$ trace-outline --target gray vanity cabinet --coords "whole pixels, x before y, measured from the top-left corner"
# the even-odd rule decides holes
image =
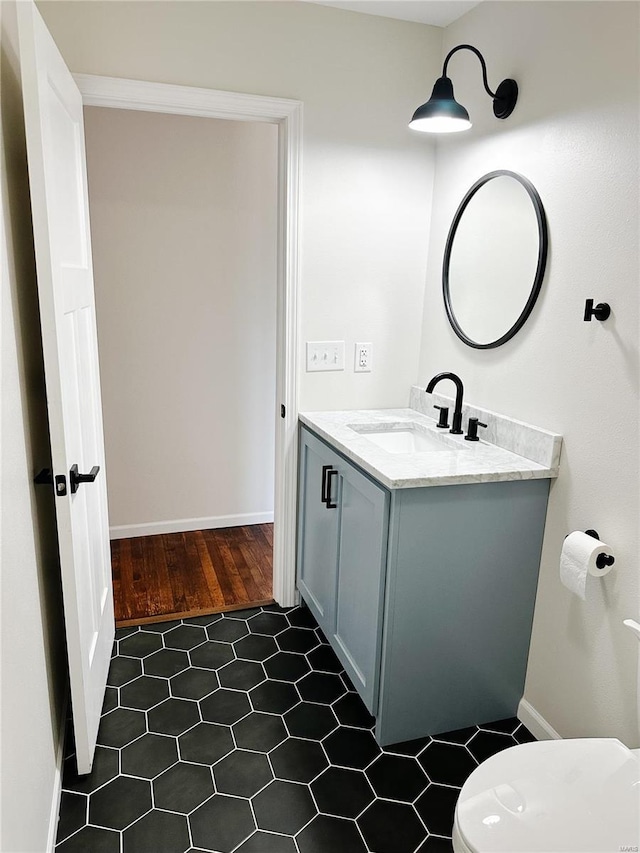
[[[298,588],[369,710],[374,714],[377,707],[382,629],[383,584],[386,570],[389,493],[306,430],[302,428],[300,448],[299,530],[298,553]]]
[[[303,426],[301,436],[298,547],[298,588],[371,713],[376,717],[376,737],[381,746],[514,716],[523,693],[549,486],[548,478],[387,490]]]

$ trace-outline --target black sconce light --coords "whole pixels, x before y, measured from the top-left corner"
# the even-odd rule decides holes
[[[463,44],[453,48],[445,58],[442,75],[436,82],[430,99],[416,110],[409,125],[413,129],[424,132],[443,133],[462,131],[472,127],[467,110],[454,99],[452,82],[447,75],[447,66],[452,55],[462,49],[470,50],[479,58],[482,68],[484,88],[493,100],[494,115],[500,119],[505,119],[513,112],[518,96],[518,86],[514,79],[506,79],[501,82],[494,94],[488,86],[486,66],[483,56],[474,46]]]

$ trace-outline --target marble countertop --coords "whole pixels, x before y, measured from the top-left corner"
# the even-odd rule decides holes
[[[300,413],[299,420],[353,462],[389,489],[412,488],[445,485],[507,481],[514,480],[556,478],[558,473],[561,437],[539,430],[540,435],[549,437],[556,449],[547,463],[543,464],[482,439],[477,442],[467,442],[462,435],[452,435],[447,431],[437,429],[435,420],[412,408]],[[349,425],[363,427],[377,425],[394,424],[397,430],[410,423],[417,424],[447,449],[435,452],[391,453],[381,448],[368,439],[365,432],[358,432]],[[518,429],[518,421],[512,421],[514,431]],[[530,430],[536,429],[522,424]],[[510,420],[495,416],[501,420]]]

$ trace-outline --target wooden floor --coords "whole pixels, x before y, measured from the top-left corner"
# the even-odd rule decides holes
[[[273,524],[236,527],[115,540],[111,542],[112,566],[116,625],[120,627],[237,609],[270,603],[272,599],[272,572]]]

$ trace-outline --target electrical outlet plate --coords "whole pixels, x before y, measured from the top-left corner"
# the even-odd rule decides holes
[[[306,372],[333,371],[344,371],[344,365],[345,341],[312,342],[308,341],[306,345]]]
[[[355,343],[355,351],[354,372],[371,372],[372,366],[372,344],[370,343]]]

